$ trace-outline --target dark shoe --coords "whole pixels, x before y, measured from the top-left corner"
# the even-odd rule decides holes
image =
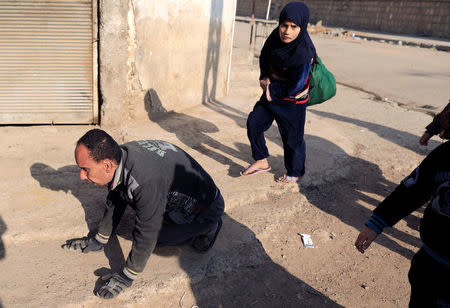
[[[192,245],[194,249],[200,252],[205,252],[209,250],[213,245],[215,241],[222,226],[222,220],[223,219],[219,218],[216,229],[207,234],[198,236],[198,237],[194,239]]]

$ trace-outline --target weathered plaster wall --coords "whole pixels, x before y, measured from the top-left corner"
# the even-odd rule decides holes
[[[128,2],[123,0],[100,0],[99,11],[100,18],[99,23],[99,57],[98,61],[99,67],[99,89],[100,93],[99,98],[100,104],[100,120],[101,124],[116,125],[120,122],[120,117],[124,111],[124,104],[127,100],[127,93],[126,89],[127,83],[127,69],[126,65],[128,56],[127,47],[128,28],[126,16],[128,9]]]
[[[124,120],[135,121],[148,120],[149,113],[156,109],[177,111],[200,104],[210,98],[226,95],[227,84],[232,44],[232,35],[236,4],[235,0],[169,0],[165,1],[151,0],[120,0],[110,1],[102,0],[100,22],[100,85],[103,102],[101,107],[102,125],[117,125]]]

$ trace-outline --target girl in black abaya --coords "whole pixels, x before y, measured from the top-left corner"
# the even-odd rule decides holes
[[[304,132],[306,105],[309,98],[309,73],[315,52],[315,48],[307,32],[307,27],[309,19],[309,9],[303,2],[291,2],[284,7],[280,14],[279,25],[271,34],[266,41],[261,52],[260,61],[260,85],[264,92],[260,99],[256,104],[247,121],[247,134],[251,145],[252,153],[255,162],[242,172],[241,175],[247,176],[271,170],[267,158],[269,154],[265,142],[264,133],[272,124],[275,119],[278,126],[282,139],[284,151],[284,159],[286,174],[278,178],[277,182],[288,183],[296,182],[305,174],[305,162],[306,150],[303,136]]]

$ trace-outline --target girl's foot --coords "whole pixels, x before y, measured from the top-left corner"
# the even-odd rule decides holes
[[[271,168],[268,163],[267,159],[261,159],[263,160],[259,160],[254,163],[246,168],[246,169],[240,172],[241,175],[243,176],[247,176],[256,174],[262,172],[270,171],[272,169]]]
[[[283,175],[285,176],[279,177],[276,181],[276,182],[281,183],[288,184],[297,183],[300,178],[298,177]]]

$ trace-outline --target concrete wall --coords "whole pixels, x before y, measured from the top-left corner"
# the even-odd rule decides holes
[[[169,0],[165,1],[151,0],[100,0],[100,43],[99,52],[101,108],[101,125],[113,126],[118,125],[123,121],[144,121],[149,119],[149,113],[166,110],[178,111],[200,104],[208,99],[226,95],[233,35],[233,28],[236,5],[235,0]]]
[[[312,24],[322,19],[324,25],[329,26],[344,27],[356,29],[395,33],[402,34],[423,35],[446,38],[450,38],[450,0],[427,0],[423,1],[413,0],[402,1],[394,0],[378,0],[374,1],[354,0],[305,0],[304,2],[310,7]],[[237,15],[242,16],[250,16],[252,7],[253,0],[237,0]],[[270,18],[277,19],[283,6],[292,0],[271,0]],[[255,12],[257,18],[265,18],[268,0],[255,0],[256,5]]]

